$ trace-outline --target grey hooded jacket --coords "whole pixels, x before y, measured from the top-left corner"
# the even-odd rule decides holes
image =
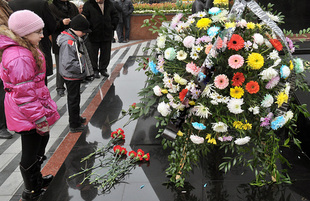
[[[57,38],[57,45],[60,46],[59,53],[59,72],[62,77],[67,80],[79,80],[83,79],[87,76],[86,71],[89,68],[91,68],[91,65],[88,60],[87,56],[88,56],[83,39],[75,35],[74,32],[69,29],[60,34]]]

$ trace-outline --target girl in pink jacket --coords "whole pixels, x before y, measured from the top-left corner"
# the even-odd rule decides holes
[[[42,28],[44,27],[44,23],[40,17],[34,13],[28,10],[13,12],[8,21],[8,28],[4,25],[0,26],[0,55],[2,59],[0,66],[0,76],[3,81],[6,93],[5,98],[5,111],[8,129],[21,135],[22,151],[20,166],[21,173],[25,184],[25,189],[22,195],[22,200],[35,200],[44,193],[44,188],[52,181],[52,175],[43,177],[40,171],[42,162],[46,158],[44,155],[46,146],[49,139],[49,126],[55,123],[60,117],[57,111],[57,105],[51,98],[49,91],[45,84],[45,61],[44,56],[38,48],[39,41],[43,38]]]

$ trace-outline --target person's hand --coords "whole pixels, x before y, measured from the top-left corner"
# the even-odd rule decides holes
[[[65,25],[69,25],[70,21],[71,21],[70,18],[67,18],[63,19],[63,24]]]
[[[49,125],[47,121],[46,120],[40,123],[37,123],[36,126],[36,132],[42,136],[44,136],[48,134],[49,132]]]

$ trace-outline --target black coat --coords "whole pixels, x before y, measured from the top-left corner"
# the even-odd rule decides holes
[[[110,0],[105,0],[104,3],[104,14],[102,13],[100,8],[96,1],[94,0],[88,0],[84,5],[82,14],[86,16],[86,17],[90,23],[90,28],[92,31],[89,35],[89,39],[91,42],[112,41],[114,35],[114,31],[116,28],[119,20],[118,13],[113,4]]]
[[[53,53],[55,54],[59,54],[59,47],[56,43],[57,36],[63,31],[69,28],[70,24],[69,25],[65,25],[63,24],[63,20],[64,18],[68,18],[72,19],[75,16],[79,14],[78,8],[72,3],[68,1],[54,0],[52,4],[50,4],[50,9],[56,20],[56,27],[55,31],[52,35],[52,45]]]
[[[120,21],[118,22],[121,23],[123,22],[123,18],[127,18],[128,17],[133,13],[134,9],[133,5],[131,1],[132,0],[116,0],[114,5],[115,5],[116,8],[119,14]]]
[[[51,52],[51,43],[49,39],[49,37],[54,31],[56,26],[56,22],[49,8],[48,2],[45,0],[10,0],[9,3],[10,8],[14,11],[26,9],[32,11],[42,18],[42,21],[43,19],[45,25],[43,29],[44,38],[40,41],[40,48],[43,52],[45,56],[46,62],[46,75],[48,76],[53,74],[53,68]]]

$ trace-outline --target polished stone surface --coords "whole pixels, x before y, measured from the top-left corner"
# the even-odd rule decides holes
[[[283,149],[282,152],[292,164],[292,168],[288,172],[293,181],[293,185],[273,185],[261,187],[250,186],[248,183],[254,179],[254,175],[248,168],[240,167],[233,167],[229,173],[225,174],[221,171],[216,170],[221,161],[222,152],[216,151],[203,159],[198,167],[195,167],[189,176],[186,184],[184,188],[177,188],[165,184],[170,179],[165,175],[165,170],[168,166],[168,162],[167,157],[169,153],[167,150],[163,150],[160,139],[155,139],[156,132],[155,121],[152,117],[137,120],[130,123],[124,128],[126,137],[124,145],[128,150],[136,150],[140,148],[150,153],[151,157],[149,162],[136,167],[129,175],[125,177],[124,181],[116,185],[110,192],[103,194],[97,190],[95,186],[86,182],[80,184],[84,176],[71,179],[67,177],[82,170],[82,168],[90,167],[100,161],[97,159],[84,163],[80,163],[81,158],[86,156],[109,141],[110,133],[118,128],[122,127],[128,120],[128,116],[122,119],[113,123],[109,123],[121,116],[122,109],[127,110],[132,103],[140,101],[137,94],[143,86],[146,78],[143,71],[135,71],[137,64],[134,57],[130,57],[119,73],[107,92],[96,111],[89,122],[87,131],[84,131],[64,162],[48,189],[42,200],[47,201],[92,201],[170,201],[201,201],[205,200],[216,201],[273,201],[278,200],[289,201],[310,200],[310,193],[309,189],[310,181],[310,159],[303,153],[295,148],[293,145],[291,149]]]

